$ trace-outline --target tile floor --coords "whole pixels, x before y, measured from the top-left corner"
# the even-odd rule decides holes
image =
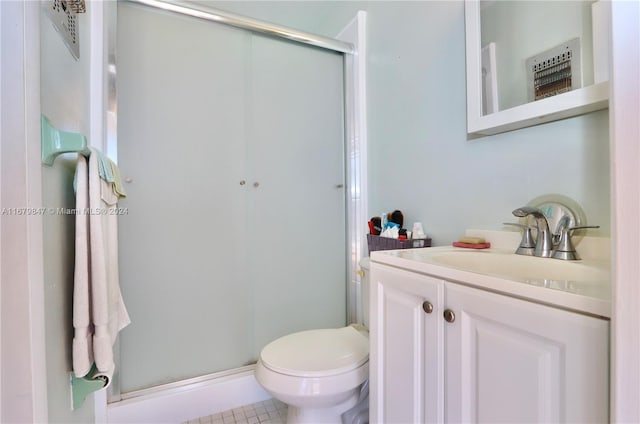
[[[237,408],[201,418],[188,421],[184,424],[286,424],[287,408],[286,404],[274,399],[270,399],[265,401]]]

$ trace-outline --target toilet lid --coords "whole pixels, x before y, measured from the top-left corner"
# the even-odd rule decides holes
[[[260,359],[266,367],[280,373],[295,376],[307,377],[335,375],[349,371],[359,367],[368,361],[369,355],[369,339],[351,326],[345,328],[312,330],[295,333],[282,337],[268,344],[261,352]]]

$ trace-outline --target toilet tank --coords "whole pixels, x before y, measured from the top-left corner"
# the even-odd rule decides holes
[[[370,279],[369,281],[370,273],[370,257],[366,257],[361,259],[360,263],[361,273],[361,288],[360,303],[362,314],[362,322],[365,327],[369,328],[369,319]]]

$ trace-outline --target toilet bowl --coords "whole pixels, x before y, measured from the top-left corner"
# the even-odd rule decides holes
[[[273,341],[263,348],[256,366],[255,377],[259,384],[276,399],[288,405],[287,424],[303,423],[342,423],[341,415],[356,405],[361,406],[361,386],[367,381],[369,373],[369,341],[367,328],[358,324],[341,328],[309,330],[287,335]],[[368,258],[366,264],[361,264],[364,274],[361,286],[362,290],[363,322],[368,325]]]
[[[295,333],[280,338],[270,343],[262,350],[255,372],[256,379],[272,396],[288,405],[287,423],[340,423],[342,414],[354,406],[359,399],[360,387],[368,378],[369,364],[369,341],[365,331],[360,331],[351,325],[344,328],[312,330]]]

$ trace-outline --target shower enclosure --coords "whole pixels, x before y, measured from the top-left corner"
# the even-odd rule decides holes
[[[263,346],[279,336],[304,329],[344,326],[347,321],[347,279],[349,264],[346,218],[344,56],[339,53],[131,3],[118,2],[117,54],[118,160],[128,197],[122,201],[119,220],[120,282],[132,323],[120,334],[119,389],[124,393],[254,364]]]

